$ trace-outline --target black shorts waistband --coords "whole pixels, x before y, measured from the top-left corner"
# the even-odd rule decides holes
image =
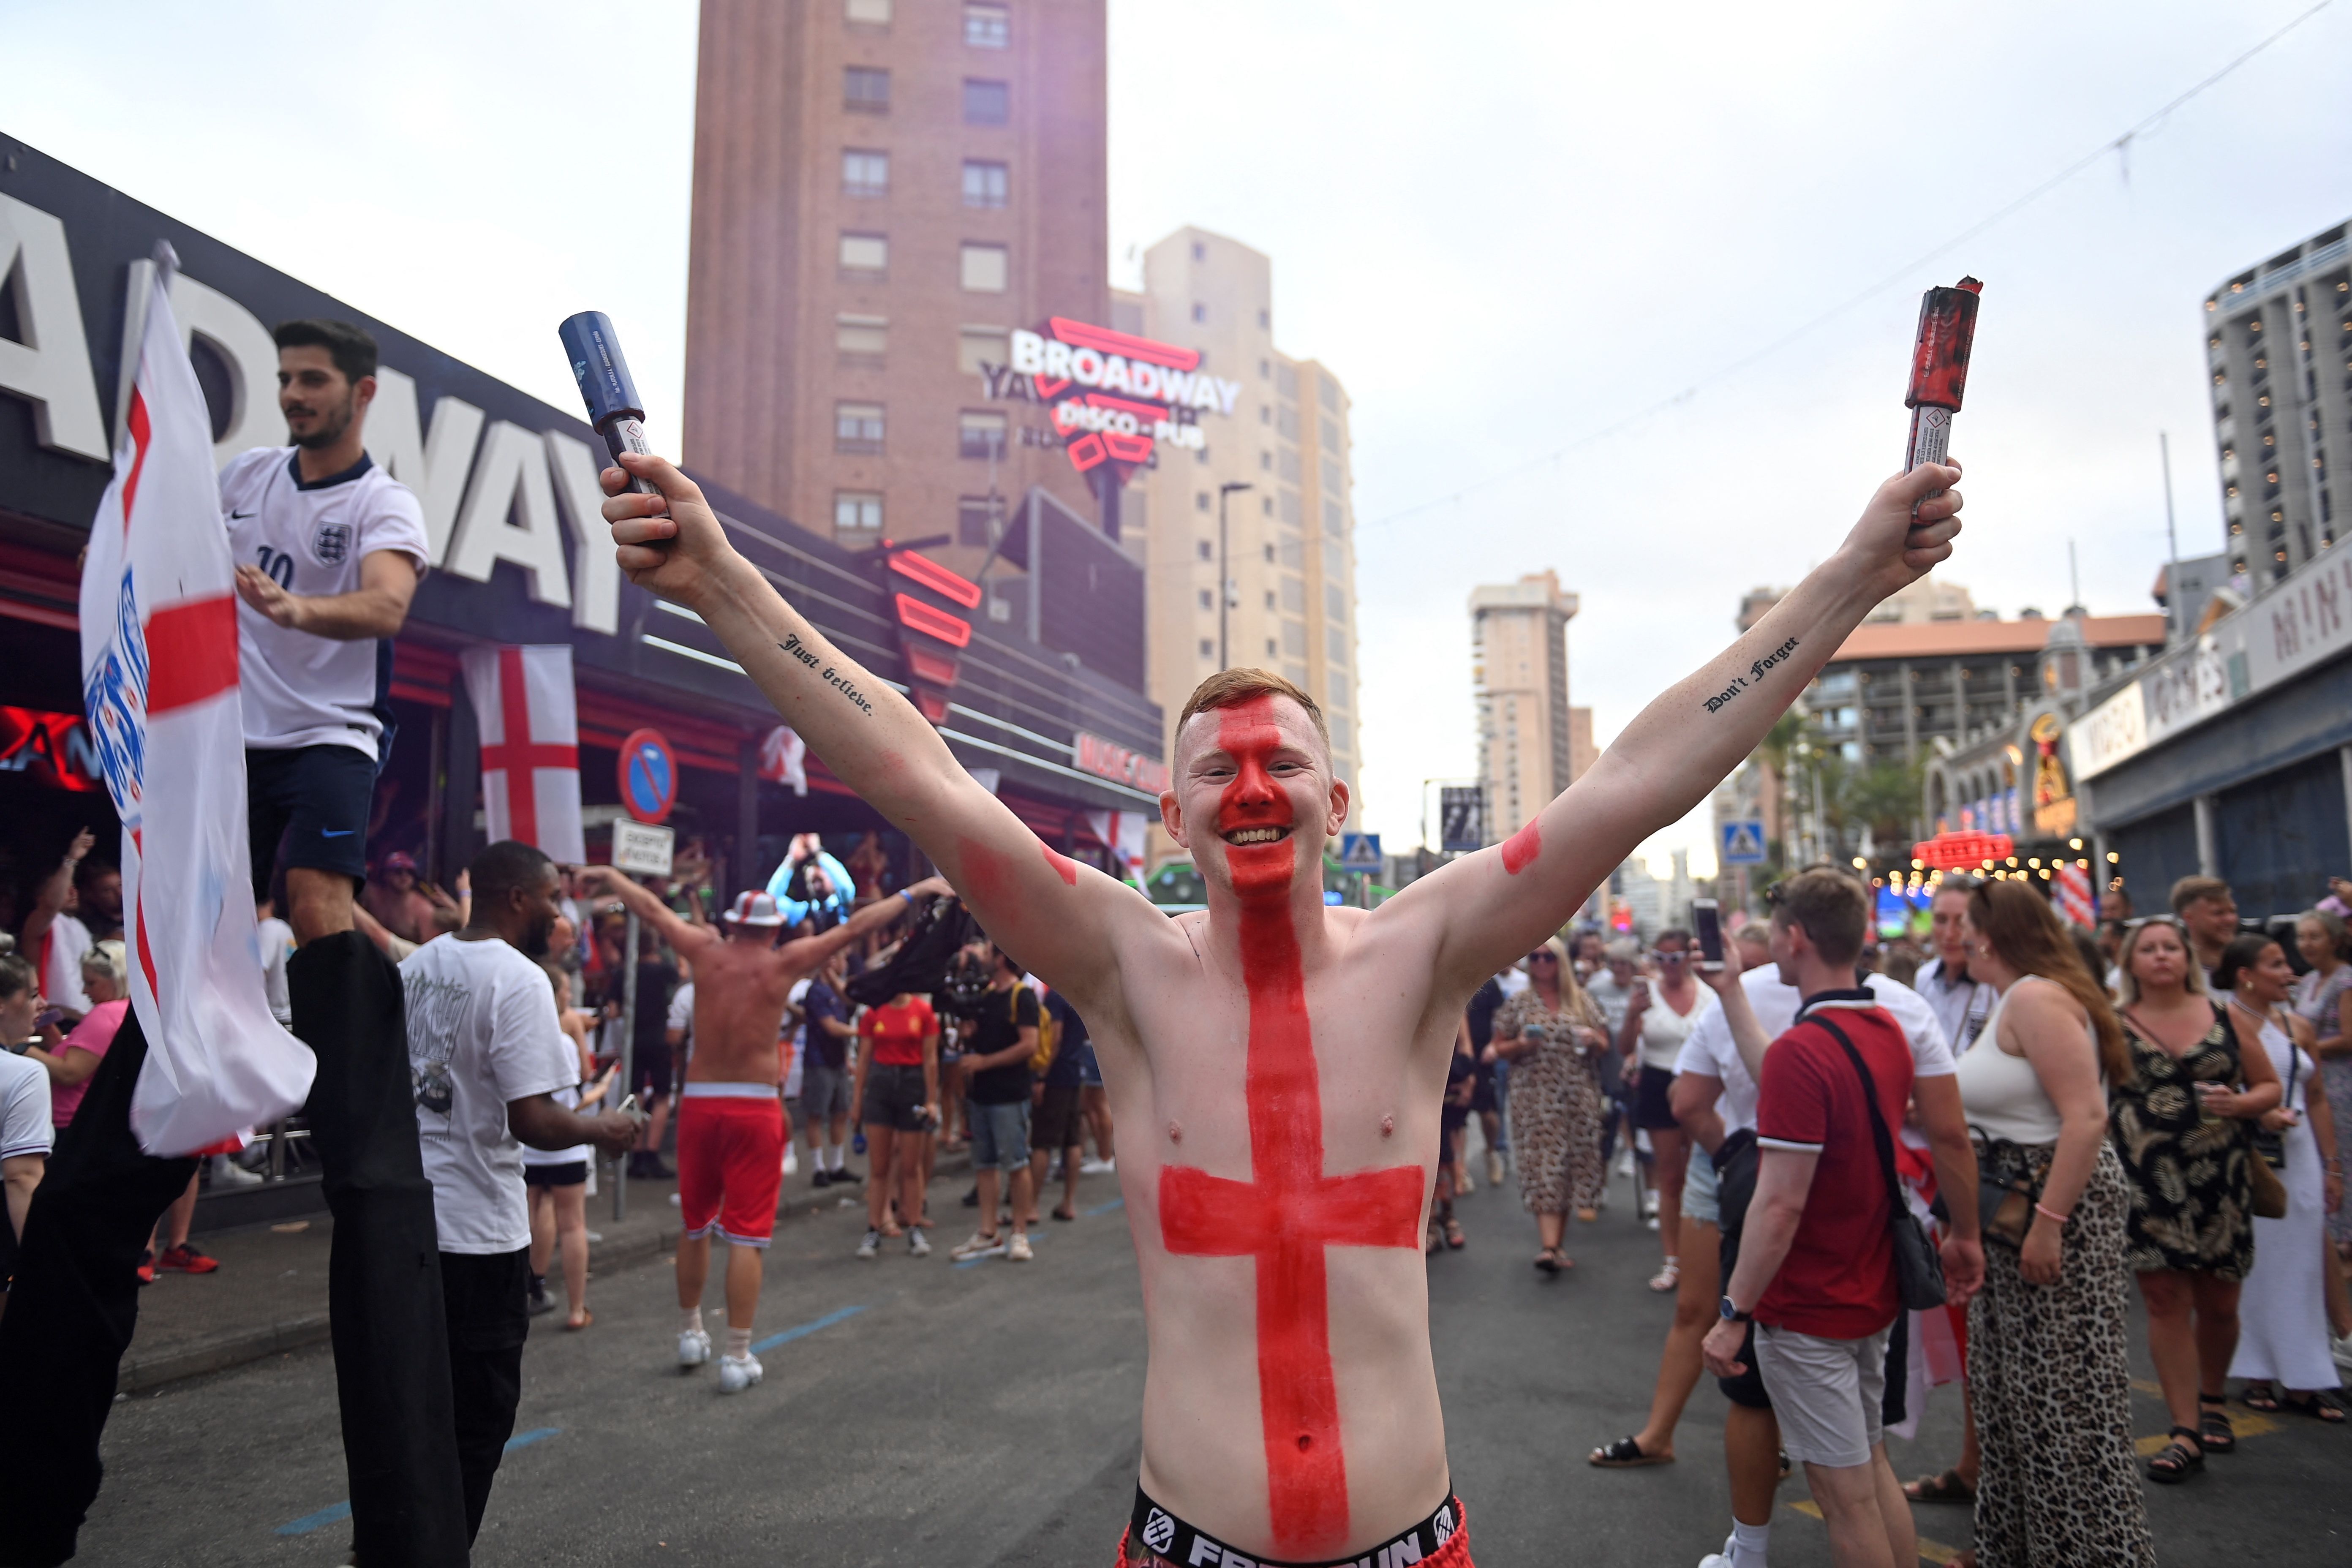
[[[1427,1518],[1409,1529],[1347,1558],[1305,1563],[1253,1557],[1234,1550],[1162,1508],[1138,1487],[1130,1521],[1133,1542],[1181,1568],[1379,1568],[1415,1563],[1433,1556],[1461,1529],[1462,1510],[1449,1486],[1445,1498]]]

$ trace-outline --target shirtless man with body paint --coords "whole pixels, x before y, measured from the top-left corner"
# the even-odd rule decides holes
[[[1139,1495],[1122,1563],[1469,1563],[1461,1504],[1453,1499],[1428,1329],[1422,1237],[1439,1148],[1442,1096],[1457,1020],[1478,984],[1557,930],[1639,841],[1685,815],[1743,758],[1872,607],[1948,556],[1958,528],[1957,469],[1928,465],[1882,484],[1841,548],[1734,645],[1649,706],[1587,773],[1506,843],[1446,865],[1370,912],[1323,904],[1320,854],[1349,816],[1319,716],[1279,679],[1251,670],[1213,677],[1180,716],[1162,821],[1206,882],[1206,910],[1170,920],[1133,889],[1052,852],[964,770],[915,709],[833,647],[732,549],[696,486],[665,460],[631,455],[623,461],[660,492],[623,494],[620,470],[604,475],[619,563],[635,583],[698,612],[812,750],[929,855],[994,937],[1087,1018],[1121,1139],[1118,1175],[1139,1257],[1149,1345]]]

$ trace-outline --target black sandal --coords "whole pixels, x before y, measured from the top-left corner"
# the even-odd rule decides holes
[[[2343,1425],[2347,1419],[2345,1409],[2324,1394],[2314,1392],[2300,1398],[2285,1395],[2280,1399],[2277,1408],[2284,1412],[2310,1417],[2326,1424]]]
[[[1641,1468],[1675,1462],[1672,1453],[1654,1455],[1644,1452],[1640,1447],[1636,1437],[1629,1436],[1589,1454],[1589,1463],[1596,1468]]]
[[[2207,1454],[2230,1454],[2234,1452],[2236,1442],[2234,1430],[2225,1411],[2226,1396],[2208,1396],[2201,1394],[2198,1395],[2200,1409],[2200,1436],[2202,1448]]]
[[[2247,1383],[2240,1394],[2241,1403],[2250,1409],[2265,1414],[2277,1412],[2281,1406],[2280,1396],[2275,1387],[2265,1379]]]
[[[2148,1459],[2146,1468],[2148,1479],[2160,1484],[2178,1484],[2205,1467],[2201,1436],[2196,1429],[2175,1425],[2168,1434],[2171,1440]]]

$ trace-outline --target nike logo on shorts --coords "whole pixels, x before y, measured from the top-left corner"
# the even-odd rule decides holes
[[[248,519],[256,515],[256,512],[237,512],[232,511],[230,515],[233,521],[239,521]]]

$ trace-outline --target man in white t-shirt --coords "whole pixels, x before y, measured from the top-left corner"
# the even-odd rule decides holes
[[[1976,1166],[1956,1080],[1957,1065],[1935,1014],[1916,992],[1884,975],[1864,972],[1859,982],[1900,1025],[1911,1049],[1914,1069],[1912,1098],[1951,1217],[1945,1260],[1948,1278],[1957,1290],[1972,1291],[1983,1270],[1976,1210]],[[1708,1157],[1693,1157],[1685,1201],[1685,1221],[1704,1221],[1717,1202],[1713,1157],[1733,1133],[1755,1131],[1759,1052],[1753,1065],[1744,1058],[1719,1005],[1709,1005],[1695,1024],[1680,1055],[1672,1100],[1677,1117]],[[1719,1380],[1727,1399],[1725,1444],[1738,1534],[1761,1552],[1761,1534],[1769,1530],[1779,1476],[1779,1427],[1751,1352],[1742,1354],[1748,1370],[1738,1378]],[[1776,1039],[1793,1024],[1802,1000],[1797,985],[1784,983],[1762,952],[1765,926],[1756,922],[1738,933],[1746,942],[1740,983],[1768,1039]],[[1727,1553],[1722,1561],[1746,1568],[1748,1559]]]
[[[1991,984],[1969,975],[1962,927],[1970,895],[1979,884],[1974,878],[1949,874],[1938,887],[1931,904],[1933,956],[1919,968],[1914,988],[1936,1015],[1955,1058],[1966,1052],[1979,1037],[1999,996]]]
[[[528,1330],[530,1222],[521,1148],[563,1149],[585,1142],[615,1158],[635,1142],[635,1121],[618,1110],[587,1117],[559,1103],[555,1094],[578,1083],[579,1059],[558,1023],[546,974],[531,954],[543,952],[558,913],[556,868],[534,847],[502,840],[473,861],[471,923],[421,947],[401,965],[412,1080],[424,1170],[432,1184],[454,1399],[455,1437],[470,1540],[477,1533],[520,1398],[521,1352]]]
[[[255,898],[266,897],[282,837],[287,875],[287,916],[299,942],[352,929],[353,892],[366,879],[365,840],[375,779],[388,749],[391,646],[431,557],[422,510],[414,494],[373,465],[362,442],[364,416],[376,389],[377,347],[369,333],[347,321],[292,321],[278,326],[279,400],[294,446],[249,449],[230,461],[218,477],[224,520],[236,567],[240,667]]]
[[[95,938],[79,916],[81,868],[96,840],[89,829],[78,831],[54,870],[37,887],[33,909],[22,927],[22,951],[36,968],[38,984],[52,1005],[62,1009],[68,1025],[87,1014],[92,1005],[80,984],[80,963],[90,951]],[[118,876],[116,883],[118,907],[120,899]]]
[[[4,1310],[20,1237],[34,1191],[42,1179],[53,1141],[49,1070],[16,1049],[31,1034],[40,994],[31,965],[15,954],[0,955],[0,1037],[9,1043],[0,1053],[0,1194],[5,1194],[5,1213],[0,1213],[0,1310]]]

